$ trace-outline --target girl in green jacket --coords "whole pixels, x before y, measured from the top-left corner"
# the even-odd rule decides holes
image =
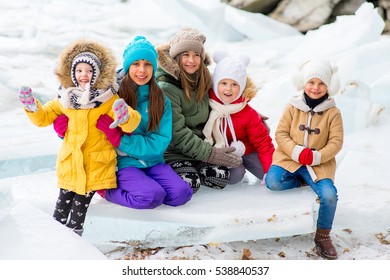
[[[179,175],[191,185],[194,193],[199,189],[201,184],[214,188],[221,189],[227,185],[230,176],[229,168],[237,166],[242,163],[242,159],[233,153],[235,147],[221,148],[216,148],[204,141],[202,130],[209,117],[209,102],[208,91],[211,87],[211,78],[207,66],[211,61],[206,55],[204,50],[205,36],[197,30],[190,28],[184,28],[172,37],[168,43],[157,48],[159,65],[156,75],[159,85],[165,95],[172,101],[172,117],[173,123],[172,140],[164,155],[165,159]]]

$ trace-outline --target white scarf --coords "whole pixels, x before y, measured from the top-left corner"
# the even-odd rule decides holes
[[[101,89],[91,88],[88,83],[85,90],[80,87],[72,87],[66,88],[60,87],[58,93],[58,98],[60,102],[64,108],[77,109],[90,109],[99,107],[102,104],[111,99],[118,90],[118,84],[115,83],[105,89]]]
[[[228,125],[233,138],[233,142],[237,142],[237,141],[232,121],[230,115],[236,113],[240,111],[247,105],[246,101],[240,103],[234,104],[222,104],[216,101],[211,99],[209,102],[211,109],[212,109],[210,113],[209,118],[203,130],[203,134],[205,135],[205,141],[213,145],[215,140],[215,144],[214,146],[219,148],[228,147],[229,145],[226,134],[227,132],[227,127]]]

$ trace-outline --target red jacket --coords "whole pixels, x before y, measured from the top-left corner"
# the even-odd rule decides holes
[[[248,104],[240,111],[230,115],[234,127],[237,140],[238,140],[244,143],[246,149],[244,155],[246,155],[257,151],[261,163],[265,174],[267,173],[272,161],[272,156],[275,149],[267,128],[263,122],[259,113]],[[245,99],[249,101],[255,96],[257,90],[249,78],[247,81],[247,85],[241,97],[232,104],[243,102]],[[209,94],[210,98],[220,103],[222,103],[211,88]],[[229,145],[232,141],[232,135],[228,126],[226,135],[228,139]]]

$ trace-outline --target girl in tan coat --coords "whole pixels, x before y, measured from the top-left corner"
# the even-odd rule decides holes
[[[329,234],[331,230],[335,214],[337,202],[337,190],[334,184],[336,165],[335,156],[341,150],[343,142],[343,124],[341,114],[332,96],[337,93],[339,86],[339,80],[337,74],[337,68],[331,65],[327,60],[311,59],[299,65],[298,70],[293,76],[293,82],[298,90],[304,91],[300,95],[293,97],[289,102],[280,120],[276,130],[275,139],[278,145],[273,156],[273,161],[266,178],[266,186],[271,190],[280,191],[299,187],[306,182],[319,197],[320,203],[315,240],[316,248],[323,257],[330,259],[337,259],[337,253],[333,245]]]
[[[56,220],[70,228],[81,236],[85,217],[91,199],[96,190],[116,188],[116,150],[107,137],[97,126],[97,121],[101,115],[107,114],[116,120],[112,127],[119,125],[126,132],[131,132],[136,129],[141,119],[140,114],[128,106],[117,94],[118,86],[116,82],[115,71],[116,65],[115,58],[111,51],[99,43],[89,40],[81,39],[72,43],[64,49],[60,55],[56,70],[56,74],[61,85],[57,93],[57,98],[43,105],[35,99],[29,87],[22,87],[19,93],[19,98],[25,108],[26,114],[35,125],[41,127],[51,125],[58,116],[68,119],[68,127],[64,136],[62,145],[58,154],[56,169],[60,191],[53,216]]]

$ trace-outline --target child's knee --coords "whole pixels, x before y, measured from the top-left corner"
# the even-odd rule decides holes
[[[320,198],[320,202],[321,202],[327,205],[331,206],[335,206],[337,203],[338,198],[337,193],[336,191],[330,190],[329,191],[323,192],[321,197]]]
[[[275,191],[279,191],[284,190],[284,189],[280,181],[280,179],[275,177],[272,173],[268,173],[265,179],[266,187],[270,190]]]
[[[165,197],[164,204],[166,204],[172,206],[179,206],[184,204],[191,200],[193,194],[193,190],[187,182],[183,182],[184,184],[177,189],[172,195],[167,194],[166,199]]]

